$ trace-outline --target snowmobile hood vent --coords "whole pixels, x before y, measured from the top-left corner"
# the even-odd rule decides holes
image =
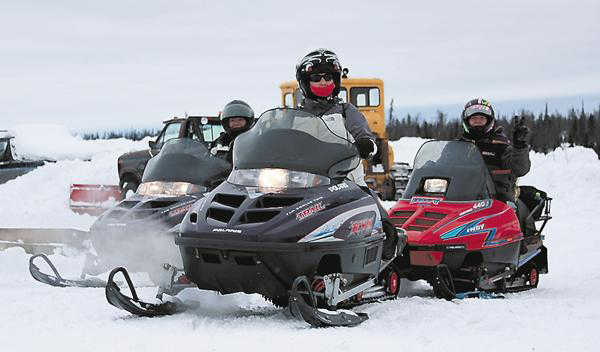
[[[206,214],[206,220],[209,225],[216,226],[223,226],[229,223],[232,218],[239,207],[242,205],[246,198],[244,195],[217,193],[213,198]]]
[[[269,194],[258,198],[250,208],[243,215],[240,219],[240,224],[260,224],[268,221],[280,214],[283,209],[293,205],[303,200],[303,197],[284,196]]]
[[[241,195],[218,193],[214,197],[207,211],[207,221],[210,225],[217,226],[222,226],[226,224],[233,225],[244,225],[248,224],[257,225],[268,221],[280,214],[283,209],[291,206],[303,200],[304,197],[267,194],[257,198],[247,207],[240,211],[239,215],[235,217],[234,223],[229,224],[238,210],[246,200],[245,196]]]
[[[428,211],[416,210],[404,210],[393,212],[390,217],[390,221],[395,225],[409,231],[415,231],[422,232],[427,230],[439,222],[439,221],[447,216],[445,213]]]
[[[245,196],[239,195],[229,194],[225,194],[219,193],[214,196],[213,201],[229,207],[238,208],[243,202],[246,198]]]

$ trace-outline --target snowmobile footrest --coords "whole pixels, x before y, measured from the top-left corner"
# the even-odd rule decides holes
[[[90,278],[78,280],[64,279],[50,260],[45,254],[38,254],[32,256],[29,261],[29,271],[33,278],[38,281],[56,287],[84,287],[99,288],[105,286],[106,282],[97,278]],[[45,261],[55,275],[43,273],[33,261],[37,258],[41,258]]]
[[[105,290],[105,294],[108,302],[117,308],[125,310],[137,316],[152,317],[158,316],[171,315],[183,311],[183,306],[177,304],[173,302],[165,302],[157,304],[149,303],[141,301],[138,297],[129,275],[125,268],[119,267],[112,270],[109,275]],[[114,275],[121,272],[125,279],[133,297],[129,297],[121,293],[119,287],[114,281]]]
[[[290,295],[289,302],[289,307],[291,312],[296,318],[301,319],[308,323],[314,327],[326,327],[355,326],[360,324],[369,318],[366,313],[358,313],[348,310],[342,310],[332,311],[325,309],[321,309],[317,308],[317,302],[308,280],[305,276],[300,276],[294,281]]]

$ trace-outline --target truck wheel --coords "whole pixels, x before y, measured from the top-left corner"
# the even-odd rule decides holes
[[[135,181],[128,181],[123,184],[122,191],[122,198],[125,199],[131,197],[136,192],[139,185],[139,183]]]

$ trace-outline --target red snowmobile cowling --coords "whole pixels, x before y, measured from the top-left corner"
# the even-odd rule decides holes
[[[390,220],[399,228],[406,230],[408,238],[410,265],[435,266],[443,262],[445,250],[454,251],[458,250],[477,251],[515,243],[523,239],[518,219],[513,209],[504,203],[499,201],[490,199],[470,202],[449,202],[441,198],[415,196],[408,200],[400,200],[389,212]]]

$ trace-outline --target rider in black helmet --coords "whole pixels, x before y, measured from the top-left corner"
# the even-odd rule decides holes
[[[530,131],[522,118],[515,127],[512,144],[505,134],[502,127],[496,125],[495,112],[489,101],[479,98],[470,100],[465,106],[462,115],[462,121],[464,133],[461,139],[470,141],[476,144],[489,170],[496,189],[496,198],[510,205],[516,210],[523,229],[531,229],[532,223],[524,224],[528,211],[526,206],[518,199],[516,179],[528,173],[530,169],[529,148],[528,140]]]
[[[317,116],[330,115],[338,115],[343,117],[345,128],[356,142],[361,158],[366,159],[373,157],[377,151],[375,137],[372,133],[364,116],[355,106],[349,103],[343,103],[337,96],[341,88],[342,67],[336,54],[329,49],[317,49],[304,56],[296,66],[296,79],[305,98],[300,108]],[[359,184],[364,184],[364,180],[357,180]]]
[[[218,155],[223,155],[226,160],[231,163],[232,161],[232,156],[233,144],[236,137],[242,133],[248,131],[253,125],[255,121],[254,112],[250,106],[245,102],[241,100],[234,100],[225,105],[220,115],[221,123],[225,131],[211,144],[211,153]]]
[[[491,104],[485,99],[479,98],[471,100],[466,104],[462,114],[462,120],[464,131],[462,139],[472,141],[477,145],[490,172],[496,187],[497,196],[498,200],[515,202],[516,178],[526,175],[530,168],[528,137],[530,133],[525,121],[521,120],[515,129],[512,144],[505,134],[502,127],[495,124],[495,113]]]
[[[362,159],[371,159],[377,152],[377,146],[375,142],[375,137],[371,131],[363,114],[353,105],[349,103],[343,103],[337,96],[341,88],[342,67],[337,56],[333,51],[326,49],[317,49],[309,53],[300,60],[296,66],[296,77],[300,89],[305,97],[300,108],[317,116],[327,116],[330,121],[339,122],[346,131],[346,138],[355,143]],[[362,163],[347,176],[375,198],[379,208],[386,237],[383,252],[383,259],[390,259],[394,257],[398,236],[395,228],[387,216],[387,212],[381,205],[373,191],[368,188],[364,180],[364,172]]]

